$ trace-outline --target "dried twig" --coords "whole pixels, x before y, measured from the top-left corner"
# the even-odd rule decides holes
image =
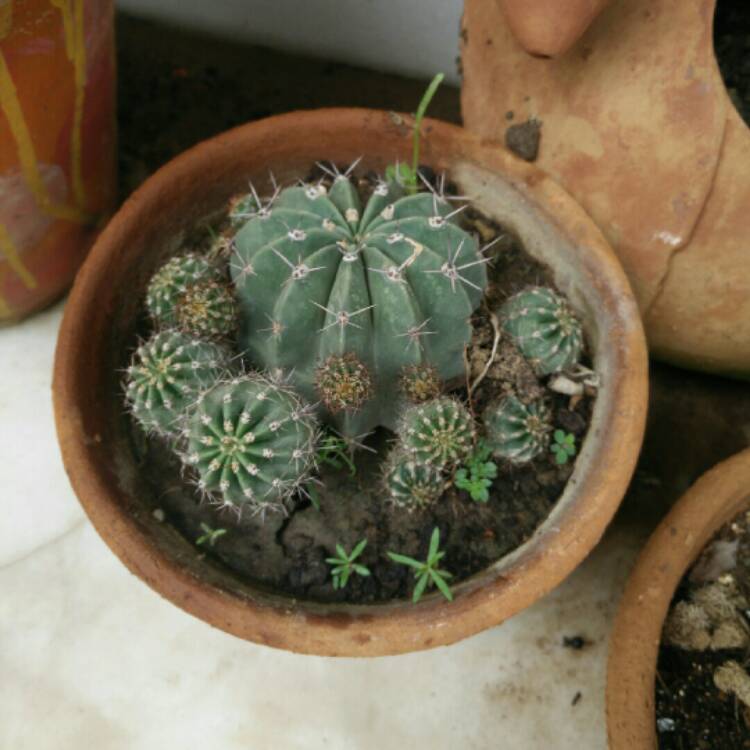
[[[494,362],[497,352],[502,333],[498,319],[494,313],[490,312],[490,321],[492,325],[494,333],[494,340],[490,356],[482,371],[468,389],[469,398],[488,373],[490,368]]]

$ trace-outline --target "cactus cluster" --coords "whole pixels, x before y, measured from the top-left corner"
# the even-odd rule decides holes
[[[272,508],[283,509],[284,503],[307,478],[312,465],[317,431],[316,420],[293,392],[257,374],[251,374],[226,382],[220,382],[202,394],[186,426],[187,461],[199,474],[199,489],[208,496],[216,496],[221,506],[257,510]]]
[[[578,362],[582,353],[584,339],[581,325],[568,303],[551,289],[544,287],[531,287],[514,295],[503,304],[500,310],[504,330],[510,335],[524,356],[531,362],[538,374],[543,376],[570,368]]]
[[[366,400],[325,415],[343,435],[359,435],[378,425],[396,426],[400,406],[393,396],[405,367],[430,364],[443,380],[463,372],[463,351],[471,332],[469,317],[479,304],[486,285],[485,261],[474,238],[457,224],[456,212],[444,198],[434,193],[403,194],[403,187],[395,183],[379,183],[363,208],[356,185],[345,175],[338,174],[329,189],[323,184],[290,187],[280,191],[272,203],[256,211],[235,236],[231,269],[243,318],[241,340],[257,367],[289,371],[294,386],[308,401],[327,403],[319,389],[318,369],[332,357],[355,356],[369,375],[372,385]]]
[[[254,190],[231,201],[226,231],[214,237],[206,255],[189,252],[170,259],[149,282],[145,303],[158,331],[138,349],[128,370],[126,392],[133,414],[145,429],[169,436],[183,459],[193,469],[200,492],[224,507],[261,513],[270,508],[283,510],[314,469],[319,434],[316,413],[348,441],[381,424],[397,431],[397,443],[384,464],[383,481],[390,503],[410,511],[430,506],[462,470],[464,481],[487,491],[487,477],[469,476],[466,464],[477,463],[477,428],[472,411],[457,398],[443,395],[446,381],[464,373],[464,351],[471,337],[471,316],[482,299],[487,282],[486,259],[475,238],[459,226],[454,209],[441,193],[408,191],[396,181],[378,183],[364,206],[353,179],[336,172],[329,181],[277,189],[265,205]],[[583,346],[582,328],[567,303],[550,289],[533,287],[511,297],[500,310],[503,327],[541,376],[569,368],[579,360]],[[549,446],[550,414],[543,401],[527,404],[510,395],[484,411],[485,450],[515,463],[529,462]],[[246,361],[259,371],[237,376],[225,340],[236,340]],[[228,264],[233,286],[227,283]]]
[[[552,429],[551,416],[548,408],[542,400],[535,401],[529,404],[524,404],[514,396],[507,396],[498,403],[492,404],[486,409],[483,418],[486,435],[486,442],[495,456],[502,458],[517,464],[527,463],[541,454],[549,443],[549,436]]]
[[[161,328],[175,328],[187,333],[206,338],[217,339],[226,338],[236,329],[237,313],[234,297],[225,281],[223,272],[217,264],[195,252],[171,258],[154,274],[147,289],[146,304],[152,318]]]
[[[146,431],[167,435],[174,435],[180,432],[183,420],[202,392],[227,373],[230,361],[230,352],[221,345],[198,340],[176,331],[164,331],[155,334],[147,341],[138,347],[127,370],[126,395],[133,415]]]

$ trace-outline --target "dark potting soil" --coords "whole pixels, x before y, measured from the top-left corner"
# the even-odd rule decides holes
[[[750,747],[750,710],[733,693],[720,691],[715,682],[717,671],[729,662],[736,662],[747,670],[750,663],[750,653],[746,645],[735,648],[685,648],[665,643],[668,639],[665,635],[659,653],[655,691],[657,732],[660,750],[739,750]],[[740,595],[750,602],[750,537],[747,514],[743,513],[721,529],[680,584],[672,603],[671,613],[679,602],[693,601],[692,594],[718,581],[735,586]],[[736,611],[736,623],[750,633],[749,612],[743,608]]]
[[[521,467],[499,463],[488,503],[474,503],[466,492],[452,488],[427,509],[408,513],[385,502],[380,463],[395,435],[382,428],[365,441],[374,452],[359,449],[354,456],[356,472],[322,465],[318,474],[322,484],[316,491],[317,506],[299,497],[287,516],[271,512],[262,517],[224,511],[200,500],[178,460],[163,439],[146,438],[134,422],[130,431],[139,471],[151,487],[151,510],[161,522],[170,524],[189,540],[197,541],[208,530],[225,529],[223,534],[196,547],[196,555],[207,555],[226,566],[242,580],[300,599],[362,603],[409,597],[414,579],[409,569],[391,562],[385,555],[388,550],[424,560],[432,530],[439,527],[445,567],[453,574],[453,584],[478,572],[527,541],[559,499],[573,470],[573,461],[560,467],[550,452]],[[478,234],[481,245],[496,240],[489,253],[487,302],[473,316],[474,334],[467,356],[470,382],[474,381],[489,360],[495,332],[488,312],[510,295],[532,284],[554,286],[549,271],[524,251],[517,238],[471,208],[463,213],[466,228]],[[545,395],[552,410],[555,426],[574,434],[579,447],[588,429],[593,403],[592,393],[572,399],[546,390],[510,340],[502,335],[494,362],[481,383],[472,393],[471,405],[477,416],[491,400],[512,391],[523,400]],[[364,538],[368,544],[358,561],[370,568],[370,577],[351,576],[345,589],[334,591],[326,558],[334,555],[337,542],[348,551]],[[466,401],[466,382],[455,382],[448,387],[458,397]],[[206,247],[209,232],[197,232],[194,247]],[[364,194],[373,186],[370,174],[359,179]],[[309,177],[321,177],[316,170]]]
[[[721,73],[731,98],[745,122],[750,124],[750,7],[746,0],[718,0],[714,22],[714,46]]]

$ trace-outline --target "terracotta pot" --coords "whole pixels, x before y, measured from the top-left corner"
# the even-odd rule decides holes
[[[684,366],[746,377],[750,375],[750,265],[747,247],[750,225],[750,131],[730,102],[713,53],[712,22],[716,0],[620,0],[606,7],[574,48],[556,60],[532,58],[517,42],[496,0],[467,0],[464,17],[462,110],[466,126],[486,139],[503,141],[506,127],[533,117],[542,121],[538,164],[566,187],[599,224],[621,259],[639,301],[651,350],[657,357]]]
[[[657,750],[657,740],[654,701],[656,668],[663,624],[676,589],[688,569],[718,530],[750,504],[750,448],[719,464],[701,477],[675,505],[653,534],[639,558],[629,579],[619,607],[610,642],[606,697],[609,750]]]
[[[161,261],[178,248],[187,231],[224,206],[231,195],[246,189],[249,179],[263,189],[269,188],[269,169],[281,183],[306,175],[316,159],[346,164],[363,155],[363,166],[382,172],[387,164],[410,155],[411,133],[407,117],[371,110],[333,109],[287,114],[243,126],[191,149],[155,174],[126,202],[103,233],[78,276],[65,312],[57,349],[54,380],[55,415],[63,457],[72,484],[96,529],[132,572],[185,610],[228,632],[267,645],[305,653],[360,656],[392,654],[448,644],[499,623],[537,600],[565,578],[596,544],[622,498],[637,459],[643,433],[647,394],[647,361],[640,319],[624,274],[606,242],[582,209],[558,186],[537,169],[501,151],[485,148],[478,139],[457,127],[430,120],[424,122],[423,161],[449,173],[481,210],[519,234],[528,251],[552,267],[556,281],[582,316],[602,383],[591,426],[562,499],[530,541],[486,570],[457,585],[453,604],[433,595],[416,605],[403,601],[371,606],[325,605],[293,600],[243,583],[228,570],[197,558],[190,542],[153,518],[142,500],[147,491],[137,469],[122,406],[119,378],[135,339],[135,326],[146,281]]]
[[[0,324],[13,322],[50,303],[68,287],[89,248],[105,214],[111,210],[116,196],[113,0],[8,0],[0,4]]]
[[[547,57],[554,57],[565,53],[576,43],[596,17],[611,0],[497,0],[511,30],[522,47],[530,54]]]

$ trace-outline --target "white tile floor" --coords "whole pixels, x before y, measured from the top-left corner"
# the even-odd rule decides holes
[[[600,750],[606,746],[603,695],[607,632],[617,598],[642,534],[617,527],[570,580],[538,604],[506,624],[454,646],[423,653],[371,660],[330,659],[298,656],[243,642],[195,620],[159,597],[126,571],[91,528],[66,481],[55,440],[50,397],[51,364],[61,305],[21,325],[0,331],[0,496],[3,510],[0,538],[0,749],[127,750],[197,749],[362,750],[389,748],[487,750]],[[562,647],[563,636],[583,636],[590,644],[580,651]]]

